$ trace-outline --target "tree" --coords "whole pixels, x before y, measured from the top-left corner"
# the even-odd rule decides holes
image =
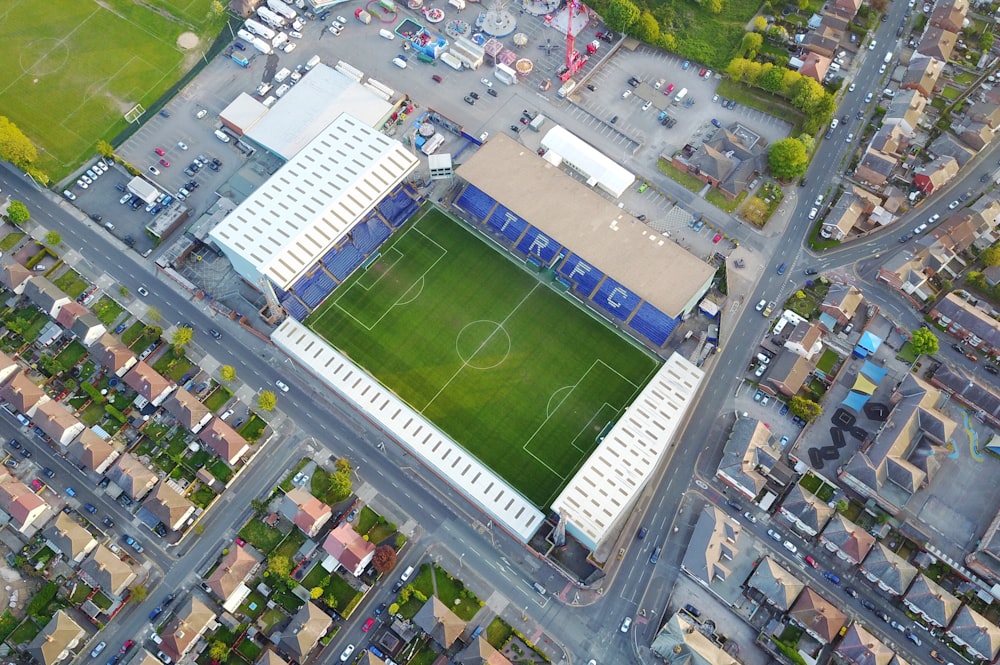
[[[767,29],[768,23],[766,18],[762,15],[758,15],[753,19],[752,24],[755,30],[759,32],[763,32]]]
[[[335,593],[331,590],[327,590],[326,594],[323,598],[324,603],[329,607],[336,609],[338,606],[338,599]]]
[[[123,297],[127,297],[131,294],[128,288],[124,286],[119,286],[118,290],[119,294]]]
[[[382,545],[377,547],[373,555],[372,564],[376,571],[381,574],[389,572],[396,566],[397,560],[397,553],[390,545]]]
[[[768,209],[767,203],[757,196],[752,196],[744,205],[740,215],[743,219],[757,226],[762,226],[766,220]]]
[[[844,499],[838,499],[835,504],[836,510],[840,513],[845,513],[849,507],[848,501]]]
[[[869,4],[871,9],[872,10],[880,14],[884,14],[888,10],[889,4],[889,0],[870,0]]]
[[[175,351],[179,352],[193,340],[193,328],[182,326],[174,330],[171,336],[171,343],[175,350]]]
[[[914,352],[924,355],[934,355],[939,349],[939,339],[928,329],[923,327],[913,331],[910,343]]]
[[[335,467],[336,471],[341,472],[350,472],[352,469],[350,462],[347,458],[338,458],[335,462]]]
[[[217,661],[225,661],[228,657],[230,649],[229,645],[222,641],[218,640],[215,640],[210,643],[209,654],[211,658]]]
[[[230,365],[224,365],[220,367],[220,376],[224,382],[232,382],[237,378],[237,374],[235,368]]]
[[[741,45],[741,51],[750,58],[754,57],[761,46],[763,42],[763,37],[761,34],[754,32],[749,32],[744,34]]]
[[[98,153],[107,158],[112,158],[114,155],[114,148],[108,141],[104,140],[99,140],[96,145],[96,149]]]
[[[264,390],[258,395],[257,405],[261,410],[270,412],[276,408],[277,400],[275,393],[272,391]]]
[[[7,215],[10,222],[19,225],[27,222],[30,218],[30,212],[25,204],[18,200],[11,200],[7,211]]]
[[[352,493],[352,483],[350,471],[345,472],[337,472],[330,475],[330,484],[329,493],[333,498],[335,502],[344,500]]]
[[[57,245],[61,243],[61,234],[57,231],[53,230],[47,232],[44,238],[45,245],[53,246]]]
[[[137,585],[131,589],[131,595],[134,600],[139,603],[143,602],[146,598],[148,594],[148,589],[143,585]]]
[[[638,7],[629,0],[611,0],[604,18],[606,23],[611,29],[622,32],[626,31],[639,19],[640,11]]]
[[[318,586],[311,589],[310,594],[311,599],[318,599],[323,596],[325,590],[322,586]]]
[[[283,555],[272,555],[268,560],[268,569],[275,575],[282,577],[287,577],[291,572],[291,563],[288,557]]]
[[[992,47],[995,40],[994,33],[987,31],[980,35],[979,40],[981,50],[985,53],[989,51]]]
[[[720,14],[724,7],[722,0],[706,0],[706,4],[710,12],[714,14]]]
[[[782,181],[790,181],[798,178],[805,174],[808,166],[808,155],[804,145],[795,138],[786,138],[773,143],[768,154],[768,163],[773,176]]]
[[[210,8],[210,15],[217,17],[224,15],[225,11],[225,7],[220,0],[212,0]]]
[[[819,404],[806,398],[800,397],[793,397],[788,404],[790,411],[802,419],[807,421],[811,421],[818,417],[822,414],[822,409]]]
[[[643,10],[638,20],[632,28],[631,32],[633,36],[640,40],[650,44],[657,44],[660,39],[660,27],[655,17],[647,10]]]
[[[1000,265],[1000,246],[994,246],[988,248],[982,252],[981,257],[985,266],[995,266]]]
[[[28,137],[13,123],[6,116],[0,116],[0,159],[10,162],[22,168],[37,160],[37,150]]]
[[[253,511],[256,515],[263,515],[267,513],[269,509],[269,502],[264,499],[259,498],[251,499],[251,507]]]

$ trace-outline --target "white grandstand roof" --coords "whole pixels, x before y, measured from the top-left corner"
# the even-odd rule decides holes
[[[560,513],[567,523],[567,531],[594,551],[608,536],[614,536],[616,527],[633,507],[636,500],[664,458],[698,391],[704,372],[679,354],[674,353],[624,413],[554,502],[552,508]]]
[[[271,340],[301,366],[355,405],[365,416],[379,422],[384,430],[425,464],[505,529],[526,543],[542,524],[544,515],[505,481],[471,455],[360,368],[294,319],[288,318],[272,333]]]
[[[285,290],[327,251],[346,235],[352,226],[409,174],[419,161],[398,142],[350,115],[342,114],[308,145],[283,166],[210,232],[210,236],[225,252],[236,270],[254,285],[263,274]]]
[[[588,179],[588,185],[600,187],[619,199],[635,181],[635,175],[583,140],[557,124],[550,129],[542,139],[541,144],[547,151],[543,158],[558,165],[560,160],[572,165],[573,169],[585,175]],[[557,155],[561,159],[553,161]]]
[[[325,130],[337,117],[346,112],[370,127],[379,127],[391,112],[393,106],[354,80],[326,65],[321,63],[306,74],[270,109],[268,113],[247,131],[246,135],[255,142],[288,161]]]

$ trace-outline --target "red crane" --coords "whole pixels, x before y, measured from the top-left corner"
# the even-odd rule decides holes
[[[568,70],[573,70],[575,37],[573,31],[573,15],[577,5],[575,0],[568,0],[567,36],[566,43],[566,60],[565,65]]]

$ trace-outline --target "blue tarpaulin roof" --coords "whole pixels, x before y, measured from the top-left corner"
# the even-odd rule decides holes
[[[849,391],[848,395],[842,402],[843,406],[852,410],[857,413],[861,413],[864,406],[870,398],[870,396],[853,391]]]
[[[876,384],[880,384],[881,380],[886,376],[887,370],[869,361],[866,361],[860,373],[871,381]]]

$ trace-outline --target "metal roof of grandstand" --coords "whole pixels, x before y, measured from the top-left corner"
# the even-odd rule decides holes
[[[503,135],[496,135],[455,171],[458,175],[501,203],[523,219],[568,248],[589,263],[626,287],[667,315],[676,317],[692,307],[714,274],[714,268],[672,241],[662,236],[611,202],[538,156],[534,151]]]
[[[545,160],[558,164],[554,157],[573,165],[574,169],[588,177],[588,185],[592,184],[600,187],[619,199],[635,181],[635,175],[562,126],[556,125],[550,129],[542,139],[542,146],[547,150]]]
[[[297,83],[261,118],[246,130],[246,136],[261,146],[287,160],[291,159],[325,130],[337,117],[346,112],[370,127],[379,127],[392,110],[392,105],[351,78],[324,64],[318,64]]]
[[[210,233],[211,238],[223,249],[237,271],[251,283],[257,284],[261,275],[265,275],[280,288],[286,289],[327,251],[343,238],[356,223],[411,172],[418,162],[398,141],[377,131],[364,122],[345,113],[340,116],[245,200]]]
[[[674,441],[674,437],[694,399],[705,372],[675,352],[620,418],[597,448],[584,463],[551,506],[567,520],[567,531],[595,551],[607,537],[614,536],[621,520],[631,511],[637,498],[655,472]]]
[[[353,403],[370,418],[374,418],[396,441],[421,459],[438,477],[443,479],[517,538],[527,542],[542,524],[544,515],[507,482],[480,462],[435,426],[324,341],[292,318],[286,318],[270,337],[274,343],[334,390]]]

